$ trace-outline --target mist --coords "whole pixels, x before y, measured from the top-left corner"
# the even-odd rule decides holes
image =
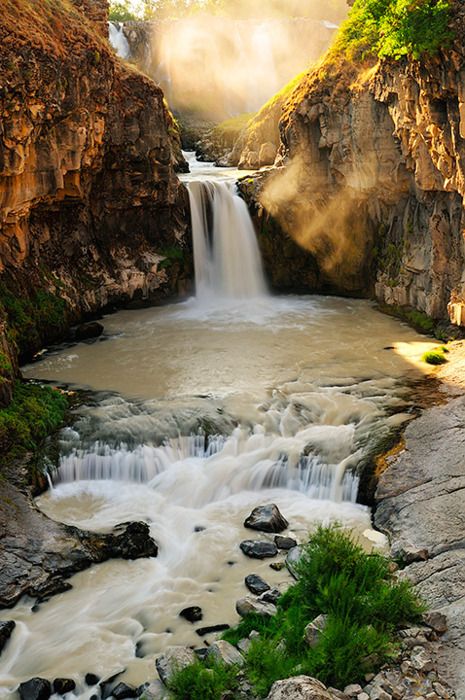
[[[311,66],[330,45],[338,24],[347,14],[346,0],[335,0],[331,2],[286,0],[268,0],[258,3],[253,0],[237,0],[232,6],[228,5],[215,13],[204,11],[179,19],[167,19],[154,22],[151,46],[151,72],[163,88],[171,107],[178,112],[190,112],[214,121],[219,121],[239,114],[255,112],[299,73]]]

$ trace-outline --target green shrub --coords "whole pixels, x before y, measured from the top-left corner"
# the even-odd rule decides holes
[[[179,700],[220,700],[226,691],[232,691],[238,687],[237,674],[238,670],[236,666],[227,666],[224,664],[210,659],[205,663],[197,662],[175,673],[169,684],[169,689],[173,697]]]
[[[425,352],[422,357],[422,361],[431,365],[435,365],[435,366],[447,363],[447,359],[444,354],[445,352],[443,348],[439,346],[439,348]]]
[[[442,47],[447,46],[452,37],[449,29],[450,13],[450,0],[355,0],[348,18],[341,28],[335,45],[336,51],[342,52],[353,58],[363,57],[369,55],[398,59],[407,55],[417,59],[426,54],[433,55]]]
[[[50,387],[21,382],[17,381],[14,388],[13,399],[9,406],[0,410],[0,444],[3,454],[8,453],[16,455],[29,450],[35,450],[40,443],[53,431],[57,429],[63,422],[68,403],[67,398],[60,392]]]
[[[121,0],[117,1],[111,0],[110,2],[109,15],[109,20],[116,22],[135,21],[139,19],[135,13],[131,9],[128,0]]]

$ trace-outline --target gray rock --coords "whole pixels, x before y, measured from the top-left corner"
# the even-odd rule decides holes
[[[189,623],[194,623],[202,620],[203,616],[203,613],[201,608],[197,606],[192,606],[184,609],[179,613],[180,617],[185,618]]]
[[[358,684],[352,684],[345,687],[343,692],[346,695],[350,698],[356,698],[359,694],[363,692],[363,691],[362,687]]]
[[[266,700],[332,700],[331,696],[324,685],[319,681],[308,676],[299,676],[275,682]]]
[[[270,603],[274,605],[276,604],[281,595],[281,591],[277,588],[273,588],[265,592],[258,597],[258,600],[261,602]]]
[[[47,700],[51,697],[52,689],[51,685],[48,680],[36,677],[25,682],[21,683],[18,690],[21,700]]]
[[[273,533],[279,533],[286,529],[289,524],[285,518],[284,518],[275,504],[270,504],[256,507],[245,521],[244,527],[264,532]]]
[[[297,542],[293,538],[280,536],[281,535],[275,535],[274,541],[279,550],[289,550],[296,546],[297,546]]]
[[[426,673],[434,669],[434,663],[427,651],[423,647],[419,646],[413,649],[411,657],[411,663],[414,668],[419,671]]]
[[[424,620],[426,624],[436,632],[442,634],[446,632],[448,628],[447,618],[444,614],[437,611],[431,611],[424,616]]]
[[[141,697],[145,700],[167,700],[170,696],[164,685],[159,681],[154,681],[142,688]]]
[[[112,691],[112,695],[115,700],[125,700],[129,698],[134,698],[138,697],[138,690],[135,688],[130,686],[123,682],[120,682]]]
[[[303,554],[303,546],[297,546],[289,550],[285,563],[286,563],[286,566],[291,574],[295,579],[298,579],[298,572],[297,567]]]
[[[274,616],[277,612],[276,606],[270,603],[264,602],[248,597],[244,597],[236,602],[236,611],[241,617],[245,617],[248,615],[253,613],[261,616],[268,617]]]
[[[8,620],[10,621],[0,621],[0,654],[7,643],[16,625],[15,621]]]
[[[371,691],[369,696],[371,700],[392,700],[392,696],[383,689],[383,688],[378,687],[373,689],[373,691]]]
[[[278,550],[275,544],[270,542],[261,541],[245,540],[240,545],[242,552],[247,556],[252,558],[261,559],[277,556]]]
[[[327,623],[328,615],[321,614],[306,626],[304,632],[304,636],[305,640],[310,647],[313,648],[317,645],[321,637],[323,631]],[[348,693],[344,691],[346,694]]]
[[[244,659],[241,653],[230,643],[224,640],[218,640],[209,647],[208,656],[214,657],[217,661],[221,661],[226,665],[233,665],[242,666],[244,663]]]
[[[196,662],[196,657],[192,649],[188,647],[178,646],[173,646],[167,648],[163,654],[157,658],[155,663],[160,679],[167,686],[174,673]]]
[[[261,577],[255,574],[250,574],[245,579],[245,584],[249,591],[254,594],[259,595],[267,591],[271,588]]]
[[[237,645],[238,649],[244,654],[247,654],[250,648],[251,644],[251,640],[247,638],[240,640]]]

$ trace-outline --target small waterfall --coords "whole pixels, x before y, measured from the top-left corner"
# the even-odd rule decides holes
[[[327,464],[314,454],[307,456],[282,452],[286,443],[280,437],[265,434],[257,427],[254,434],[238,427],[230,437],[195,435],[168,440],[162,446],[142,445],[130,449],[124,444],[114,447],[98,442],[90,449],[74,449],[71,454],[62,457],[59,468],[53,476],[53,484],[100,480],[149,484],[159,493],[166,493],[172,503],[180,502],[184,505],[199,508],[228,496],[245,492],[258,492],[268,489],[282,489],[301,493],[313,499],[351,502],[356,503],[359,479],[347,466],[350,459],[337,464]],[[293,444],[292,438],[286,447]]]
[[[222,299],[251,299],[265,296],[267,292],[258,245],[253,224],[246,204],[237,194],[235,184],[231,182],[209,181],[193,181],[188,184],[193,235],[196,288],[197,298],[202,301]]]
[[[129,44],[124,34],[123,29],[123,24],[118,22],[109,22],[109,37],[110,43],[116,52],[118,56],[124,59],[128,59],[131,53]]]

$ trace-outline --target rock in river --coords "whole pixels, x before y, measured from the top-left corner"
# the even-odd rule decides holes
[[[16,622],[9,620],[11,621],[0,621],[0,654],[7,643],[16,625]]]
[[[179,614],[180,616],[189,622],[194,623],[202,620],[203,616],[203,613],[201,608],[197,606],[191,606],[193,607],[188,607],[182,610]]]
[[[279,533],[286,529],[289,524],[285,518],[284,518],[275,504],[270,504],[256,507],[245,521],[244,527],[264,532],[275,533]]]
[[[270,542],[261,541],[245,540],[240,545],[242,552],[247,556],[258,559],[262,559],[277,556],[278,550],[275,544]]]
[[[50,698],[52,691],[51,685],[49,681],[43,678],[35,677],[25,682],[21,683],[18,690],[21,700],[47,700]]]

